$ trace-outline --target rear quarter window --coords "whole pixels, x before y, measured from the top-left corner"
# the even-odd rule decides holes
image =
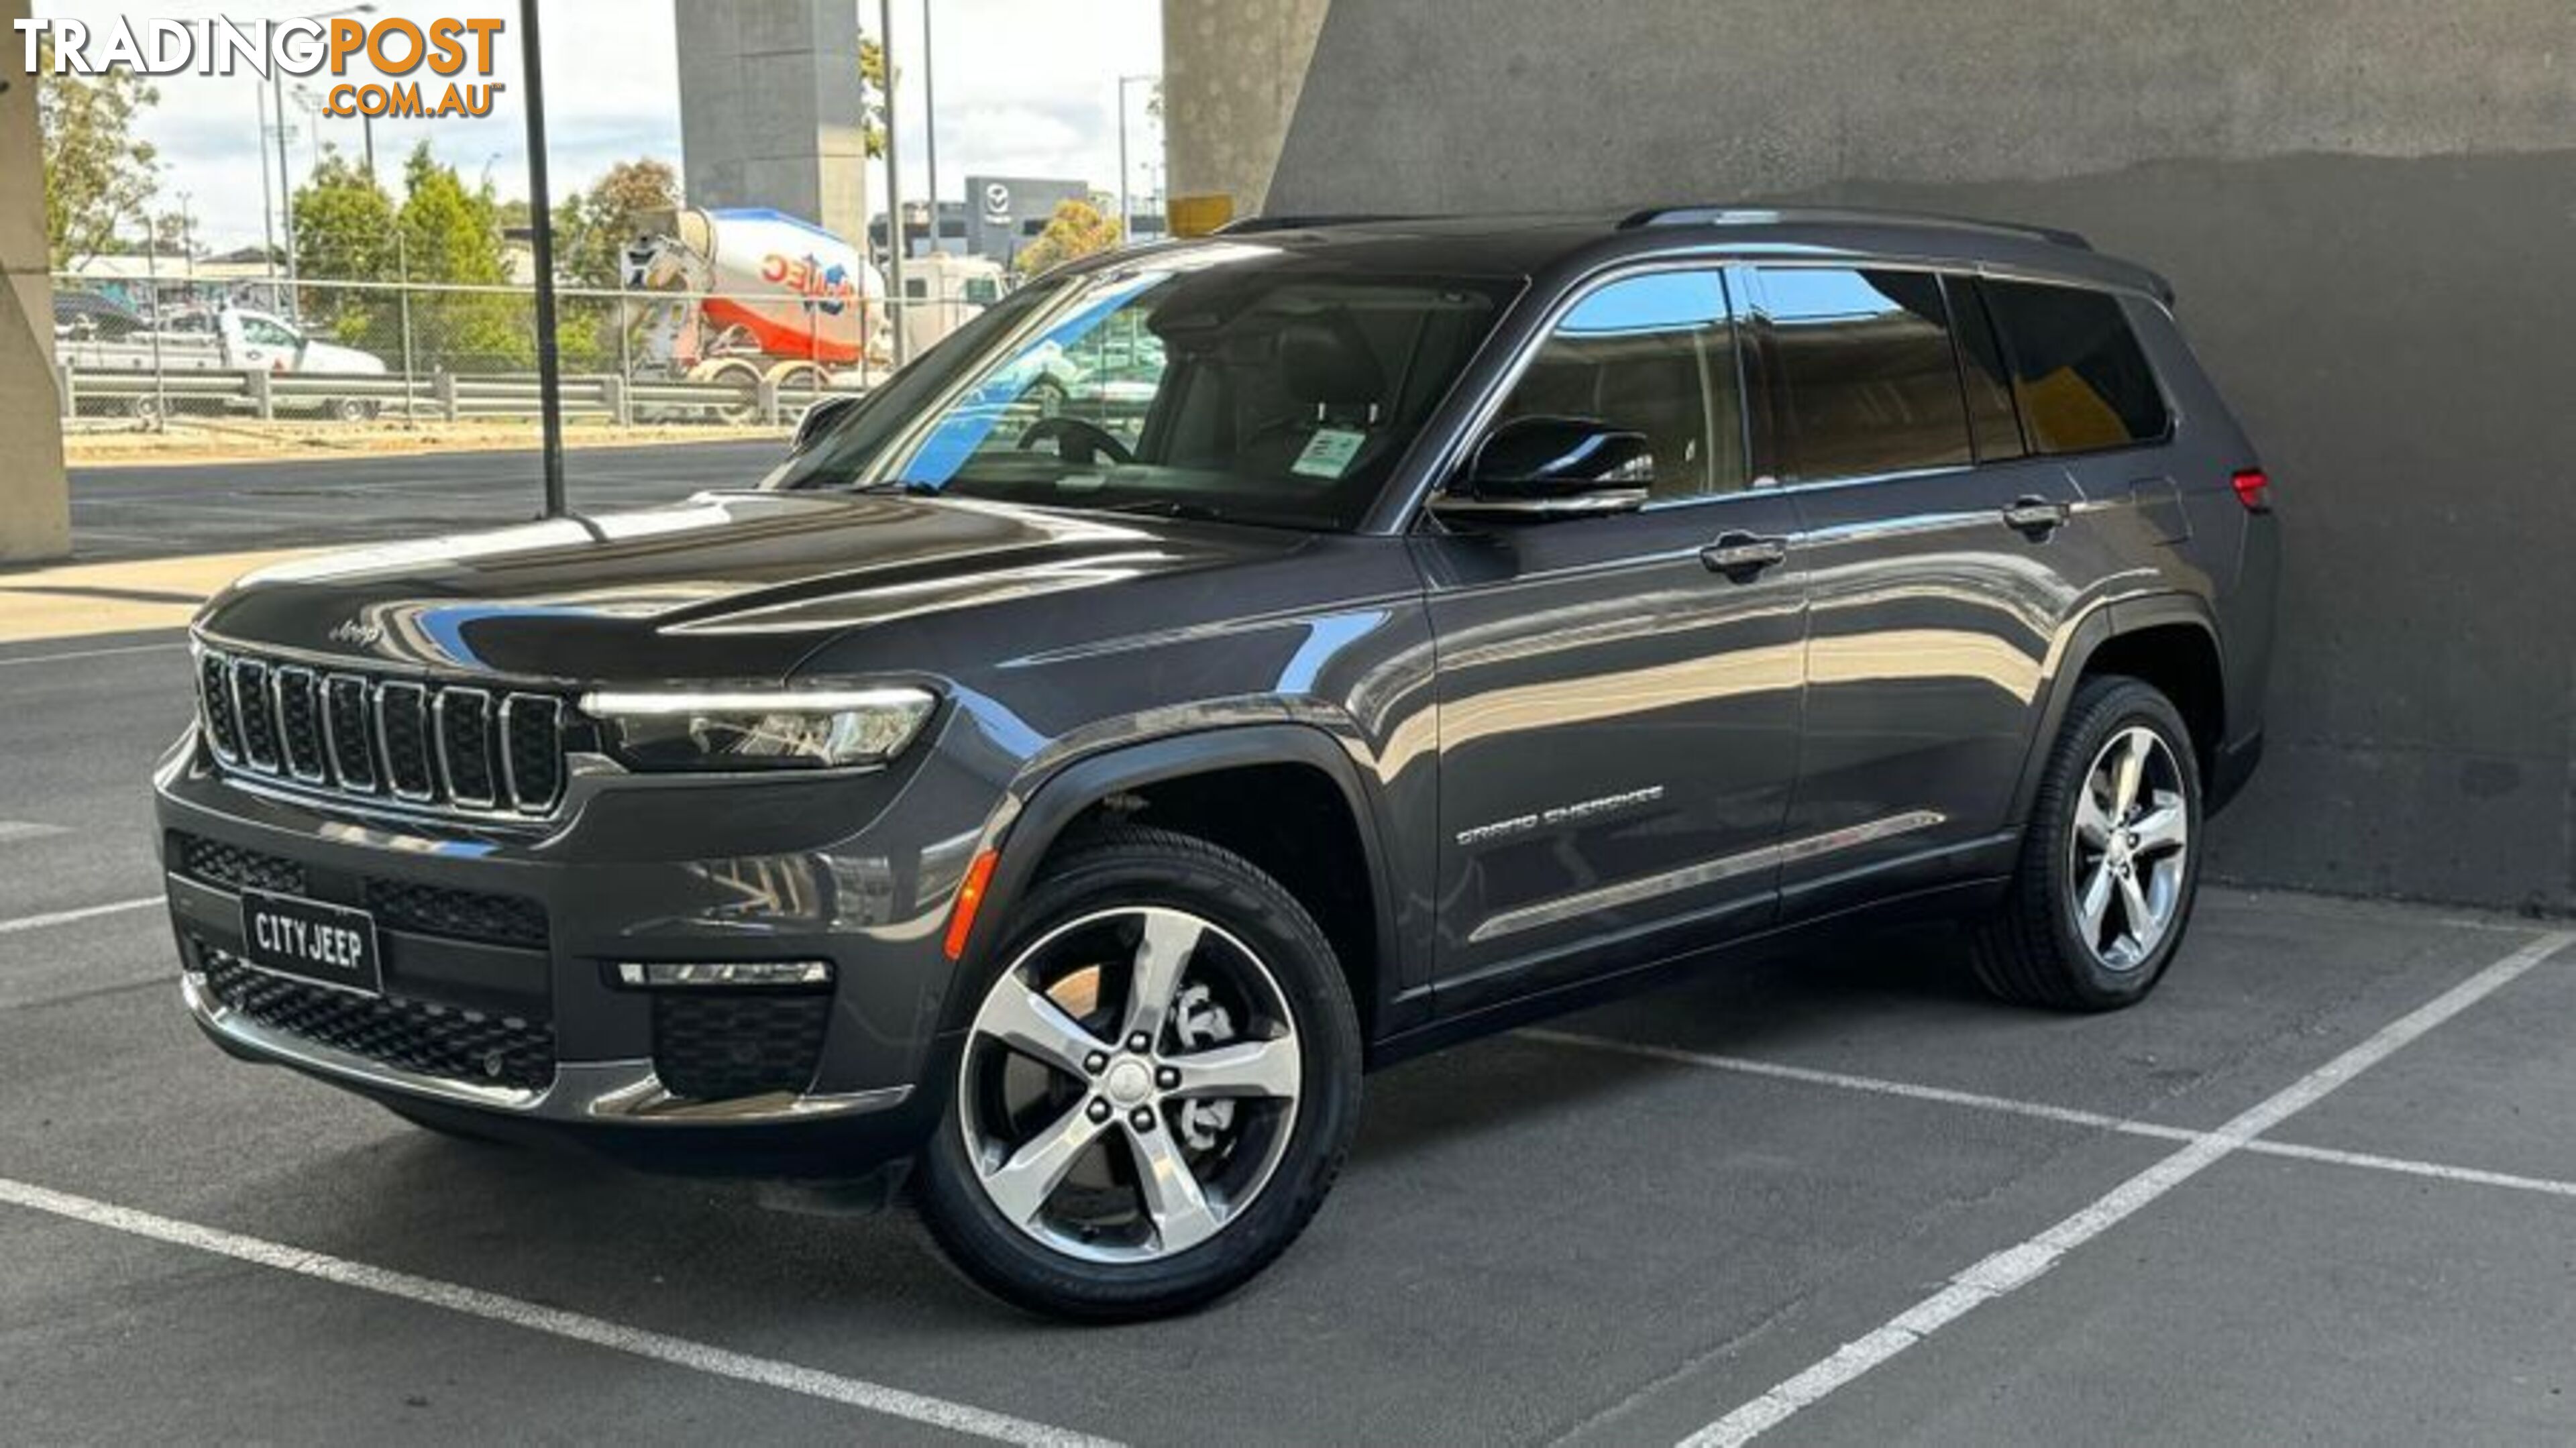
[[[2116,296],[2086,288],[1990,280],[1980,285],[2010,361],[2014,390],[2033,450],[2045,455],[2080,453],[2160,441],[2170,433],[2170,413],[2154,373]]]

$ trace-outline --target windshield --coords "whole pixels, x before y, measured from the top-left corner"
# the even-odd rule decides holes
[[[1354,528],[1511,296],[1509,283],[1330,270],[1268,247],[1221,243],[1143,258],[1127,266],[1031,285],[985,313],[888,384],[769,482],[777,488],[884,488],[1056,507],[1155,513],[1321,530]]]

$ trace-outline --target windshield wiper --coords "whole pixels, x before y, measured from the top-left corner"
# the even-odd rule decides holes
[[[1174,498],[1146,498],[1106,506],[1092,511],[1128,514],[1142,514],[1174,519],[1223,522],[1228,518],[1224,511],[1206,503]]]
[[[891,478],[847,489],[851,493],[876,495],[897,494],[920,497],[939,495],[943,490],[941,485],[914,479]]]

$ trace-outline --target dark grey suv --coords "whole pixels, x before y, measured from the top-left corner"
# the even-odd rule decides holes
[[[2172,961],[2193,900],[2203,826],[2256,760],[2279,543],[2255,455],[2177,333],[2162,280],[2062,233],[1854,212],[1686,209],[1589,220],[1276,220],[1076,266],[1019,290],[864,401],[810,417],[787,461],[755,490],[273,567],[213,600],[196,624],[199,719],[156,778],[187,1008],[226,1051],[291,1066],[460,1135],[565,1135],[649,1166],[860,1173],[904,1159],[938,1240],[976,1278],[1015,1302],[1089,1318],[1183,1309],[1243,1282],[1290,1242],[1323,1200],[1353,1135],[1364,1068],[1790,933],[1929,912],[1973,921],[1976,969],[2007,999],[2088,1010],[2138,1001]],[[1112,331],[1157,342],[1111,418],[1043,387],[1050,358]]]

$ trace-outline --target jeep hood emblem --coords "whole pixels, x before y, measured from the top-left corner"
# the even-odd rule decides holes
[[[333,641],[356,646],[370,646],[382,638],[383,630],[380,625],[358,618],[351,618],[340,623],[331,630],[328,636]]]

